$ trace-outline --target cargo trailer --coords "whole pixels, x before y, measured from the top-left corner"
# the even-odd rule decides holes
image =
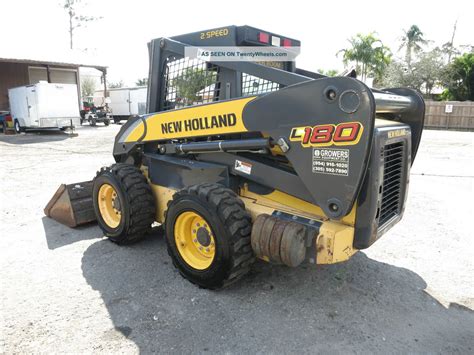
[[[79,101],[78,102],[77,86],[74,84],[58,84],[41,81],[38,84],[31,85],[13,88],[8,91],[12,120],[13,119],[15,131],[19,133],[26,130],[51,129],[57,129],[64,130],[69,128],[71,129],[80,124]]]
[[[122,120],[126,120],[132,116],[146,114],[147,87],[134,87],[132,88],[115,88],[109,89],[110,102],[109,107],[111,109],[114,120],[116,123]]]

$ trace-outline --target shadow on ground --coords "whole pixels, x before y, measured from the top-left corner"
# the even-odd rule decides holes
[[[101,334],[103,341],[118,334],[133,341],[141,352],[230,352],[235,353],[298,352],[348,352],[450,352],[473,353],[474,311],[452,303],[448,310],[424,291],[426,284],[423,279],[411,271],[372,260],[362,253],[357,253],[348,263],[322,267],[307,266],[294,269],[257,262],[247,277],[229,288],[218,292],[200,289],[181,278],[168,257],[163,235],[155,234],[140,243],[132,246],[120,247],[106,240],[97,241],[85,251],[82,261],[83,275],[92,288],[100,292],[115,327]]]
[[[68,139],[76,137],[77,133],[72,134],[61,131],[40,131],[36,132],[34,131],[30,131],[24,134],[6,135],[0,135],[0,142],[4,142],[10,144],[14,144],[18,145],[29,144],[41,143],[62,141]]]
[[[96,223],[89,223],[72,229],[65,226],[48,217],[44,216],[42,220],[44,230],[48,249],[52,250],[80,241],[84,240],[102,238],[102,233]]]

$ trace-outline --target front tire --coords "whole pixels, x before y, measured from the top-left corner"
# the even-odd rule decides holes
[[[104,124],[105,126],[109,126],[110,122],[110,120],[108,119],[104,119]]]
[[[254,258],[250,243],[251,219],[243,203],[233,191],[218,184],[207,183],[189,187],[176,193],[169,204],[165,219],[166,238],[168,250],[175,266],[183,277],[203,288],[216,289],[226,286],[238,280],[249,271]]]
[[[99,171],[94,179],[93,186],[93,202],[95,212],[99,226],[107,237],[112,241],[118,244],[128,244],[142,239],[151,228],[151,224],[155,221],[155,203],[151,189],[145,177],[137,167],[127,164],[115,164],[109,167],[103,168]]]

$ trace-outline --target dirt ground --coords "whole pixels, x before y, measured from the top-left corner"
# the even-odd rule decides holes
[[[71,230],[43,216],[43,208],[60,183],[69,183],[91,179],[99,167],[113,163],[111,152],[114,136],[120,127],[113,125],[107,127],[84,127],[77,130],[78,136],[71,138],[63,134],[0,136],[1,165],[0,220],[1,320],[0,353],[154,353],[262,353],[383,352],[474,353],[474,244],[472,231],[474,168],[474,133],[425,131],[419,154],[412,170],[409,197],[404,219],[368,250],[358,253],[347,263],[329,266],[290,268],[257,262],[250,275],[230,288],[217,292],[199,289],[180,277],[170,262],[162,235],[156,234],[134,246],[120,247],[104,239],[96,224]]]

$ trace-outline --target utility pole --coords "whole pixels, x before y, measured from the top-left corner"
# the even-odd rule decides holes
[[[448,55],[448,65],[451,62],[451,58],[453,50],[453,46],[455,34],[456,33],[457,23],[458,19],[457,18],[454,24],[453,31],[450,43],[450,49]]]
[[[72,25],[73,15],[72,8],[70,8],[69,11],[69,26],[70,44],[70,49],[73,49],[73,23]]]

